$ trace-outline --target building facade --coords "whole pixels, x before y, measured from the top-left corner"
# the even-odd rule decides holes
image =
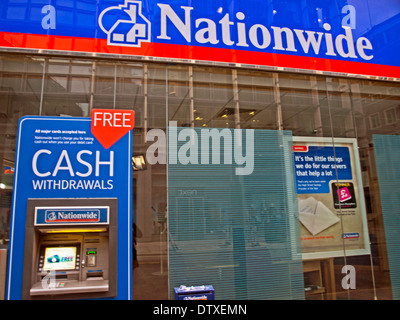
[[[203,1],[197,5],[190,1],[82,0],[54,1],[43,0],[6,1],[0,4],[0,73],[1,117],[0,150],[1,172],[0,245],[7,250],[12,244],[10,232],[16,139],[19,119],[26,115],[74,117],[89,117],[93,108],[134,110],[132,208],[134,245],[132,287],[132,299],[174,299],[173,289],[182,285],[214,285],[216,299],[396,299],[400,297],[398,256],[399,165],[397,160],[400,146],[400,75],[399,42],[396,36],[400,27],[400,4],[396,1],[279,1]]]

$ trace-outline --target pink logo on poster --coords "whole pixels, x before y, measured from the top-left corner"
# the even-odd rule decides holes
[[[347,187],[344,187],[337,190],[337,191],[339,198],[340,202],[346,201],[350,199],[351,199],[351,195]]]

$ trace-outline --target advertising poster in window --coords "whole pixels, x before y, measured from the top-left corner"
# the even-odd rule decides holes
[[[336,139],[326,138],[294,137],[293,142],[295,183],[298,197],[298,204],[303,258],[305,259],[370,254],[367,220],[356,139],[340,138]]]

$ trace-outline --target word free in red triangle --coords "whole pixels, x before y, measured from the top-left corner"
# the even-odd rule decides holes
[[[105,149],[109,148],[131,130],[134,128],[135,114],[133,110],[100,109],[93,109],[92,114],[91,131],[93,135],[101,144]]]

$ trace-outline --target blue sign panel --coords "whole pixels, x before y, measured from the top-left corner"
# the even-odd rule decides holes
[[[20,119],[17,139],[11,224],[10,229],[10,253],[7,289],[7,299],[21,299],[21,293],[23,273],[26,218],[28,199],[60,199],[60,205],[55,207],[36,207],[35,225],[100,224],[108,224],[112,213],[107,206],[73,207],[63,206],[62,199],[118,198],[118,294],[116,299],[131,299],[131,293],[131,171],[132,137],[131,131],[106,150],[91,133],[91,118],[49,117],[40,117],[28,116]]]
[[[215,291],[212,285],[193,286],[187,287],[182,285],[182,286],[175,288],[174,287],[175,295],[175,300],[215,300]]]
[[[109,224],[109,207],[95,207],[83,208],[61,207],[44,207],[46,208],[37,207],[35,214],[35,225],[62,225],[85,224]]]
[[[361,0],[348,1],[336,0],[303,1],[293,0],[248,1],[232,0],[173,1],[157,0],[68,0],[64,1],[46,0],[29,1],[6,1],[0,5],[0,47],[12,47],[124,54],[131,55],[228,62],[362,74],[392,77],[400,77],[399,44],[396,37],[400,30],[400,2],[396,0],[367,1]]]
[[[329,182],[332,180],[352,180],[352,173],[350,155],[348,147],[330,147],[308,146],[307,151],[301,152],[294,152],[294,158],[296,183],[297,194],[330,193],[330,187]]]

